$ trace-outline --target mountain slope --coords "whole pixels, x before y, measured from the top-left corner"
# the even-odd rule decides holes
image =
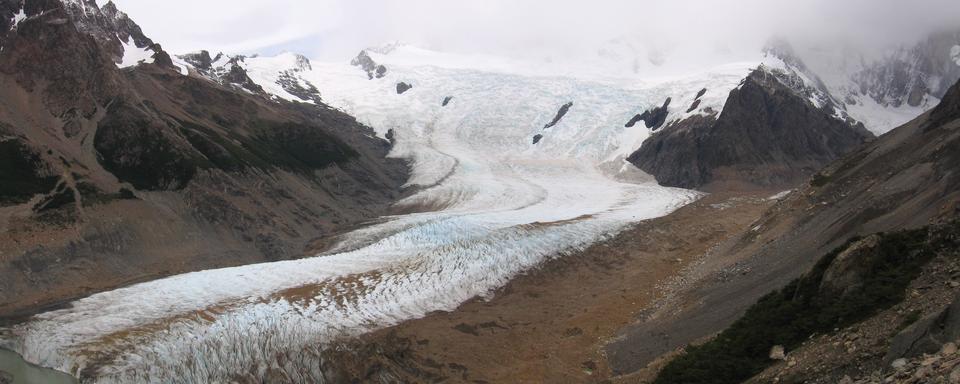
[[[754,186],[767,189],[784,188],[795,184],[826,164],[871,138],[872,134],[860,127],[853,127],[816,107],[783,84],[777,73],[761,68],[751,73],[738,88],[731,92],[720,115],[683,120],[669,125],[646,141],[627,159],[639,168],[654,175],[661,184],[687,188],[713,188]]]
[[[695,283],[675,297],[676,303],[693,303],[676,312],[658,311],[624,331],[622,338],[609,344],[607,351],[615,370],[621,374],[633,372],[643,368],[653,359],[676,348],[725,328],[762,295],[779,288],[813,266],[819,258],[853,237],[894,230],[915,228],[956,217],[960,208],[960,167],[960,85],[956,85],[946,95],[941,103],[932,111],[866,145],[825,168],[813,177],[810,184],[792,193],[757,220],[750,230],[706,256],[701,265],[691,270],[689,276]]]
[[[5,316],[131,282],[200,269],[302,257],[312,240],[381,215],[399,195],[406,171],[404,161],[385,159],[390,145],[348,116],[318,103],[310,105],[282,102],[221,86],[200,77],[186,76],[160,47],[142,34],[139,27],[109,1],[101,10],[94,1],[47,1],[27,1],[23,10],[17,1],[0,3],[0,14],[17,14],[0,31],[0,155],[5,159],[0,180],[16,180],[23,185],[0,190],[0,273],[9,277],[0,282],[0,310]]]

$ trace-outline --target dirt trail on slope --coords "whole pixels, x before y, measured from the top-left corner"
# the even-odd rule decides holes
[[[762,196],[737,197],[717,193],[685,207],[665,217],[644,221],[610,239],[596,244],[583,252],[548,261],[539,269],[516,279],[498,291],[490,301],[476,299],[462,305],[454,312],[440,312],[365,336],[359,341],[329,355],[327,369],[341,381],[388,382],[562,382],[567,383],[603,381],[612,375],[601,349],[624,327],[630,324],[668,291],[683,283],[675,280],[686,267],[723,241],[748,227],[773,202]]]

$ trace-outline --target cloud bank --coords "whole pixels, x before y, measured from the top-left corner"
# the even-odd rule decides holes
[[[162,43],[171,52],[179,53],[203,49],[239,53],[275,53],[286,49],[325,59],[345,59],[365,47],[399,40],[442,51],[498,54],[519,57],[557,57],[593,54],[613,38],[665,52],[681,48],[723,50],[733,52],[755,50],[774,34],[794,40],[842,41],[861,46],[881,46],[912,41],[935,29],[960,28],[960,0],[684,0],[668,1],[606,0],[496,0],[472,1],[428,0],[275,0],[270,2],[227,0],[190,1],[186,0],[114,0],[122,10],[130,14],[152,38]]]

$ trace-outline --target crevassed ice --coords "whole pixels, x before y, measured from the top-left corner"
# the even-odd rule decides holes
[[[638,147],[649,132],[641,126],[624,128],[630,117],[672,96],[671,116],[683,114],[701,88],[709,89],[702,104],[718,109],[728,93],[755,64],[732,65],[681,78],[623,82],[523,76],[463,69],[392,65],[386,79],[370,80],[361,70],[347,65],[318,63],[301,75],[320,88],[327,102],[375,128],[380,135],[393,128],[398,141],[391,155],[412,159],[414,167],[410,183],[423,189],[398,204],[413,207],[438,207],[436,211],[391,217],[386,222],[353,232],[332,251],[312,258],[190,273],[97,294],[74,302],[69,308],[41,314],[27,322],[4,331],[3,343],[32,362],[77,374],[85,372],[99,382],[225,382],[244,374],[263,376],[267,370],[283,373],[293,381],[323,382],[320,349],[341,339],[441,310],[451,310],[472,297],[485,294],[551,257],[570,255],[636,221],[660,216],[699,197],[697,192],[660,187],[646,177],[619,183],[607,169],[625,169],[622,157]],[[273,83],[272,74],[288,68],[282,59],[250,58],[244,62],[257,83]],[[575,104],[557,126],[543,130],[561,105],[571,101]],[[397,96],[395,84],[402,80],[414,85],[414,89]],[[530,139],[538,132],[545,138],[535,146]],[[445,96],[455,96],[447,107],[440,107]]]

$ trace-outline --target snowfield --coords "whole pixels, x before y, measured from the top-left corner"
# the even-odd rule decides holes
[[[711,108],[719,113],[727,95],[758,63],[735,64],[671,78],[621,80],[591,77],[536,75],[470,67],[470,60],[455,61],[450,65],[427,65],[407,57],[393,64],[390,54],[372,54],[390,70],[385,78],[368,80],[366,73],[345,63],[318,63],[297,74],[319,88],[325,102],[358,118],[384,136],[392,129],[397,141],[391,156],[410,159],[414,167],[408,184],[420,190],[398,204],[411,212],[351,233],[331,251],[311,258],[189,273],[98,294],[73,302],[69,308],[41,314],[0,334],[1,344],[23,355],[26,360],[72,373],[89,375],[94,382],[226,382],[241,376],[263,377],[267,371],[281,372],[295,382],[323,382],[319,351],[337,341],[439,310],[450,311],[472,297],[488,295],[512,278],[553,257],[568,256],[641,220],[662,216],[700,197],[698,192],[662,187],[624,160],[650,133],[642,122],[631,128],[623,127],[631,117],[672,97],[670,121]],[[249,58],[244,62],[252,79],[274,91],[278,73],[293,66],[293,54],[269,58]],[[556,126],[544,130],[562,104],[574,104]],[[706,87],[699,110],[686,112],[698,92]],[[397,95],[396,84],[403,80],[414,88]],[[446,108],[440,105],[447,96],[454,97]],[[536,133],[544,136],[538,144],[532,144]],[[277,90],[277,97],[295,97]]]

